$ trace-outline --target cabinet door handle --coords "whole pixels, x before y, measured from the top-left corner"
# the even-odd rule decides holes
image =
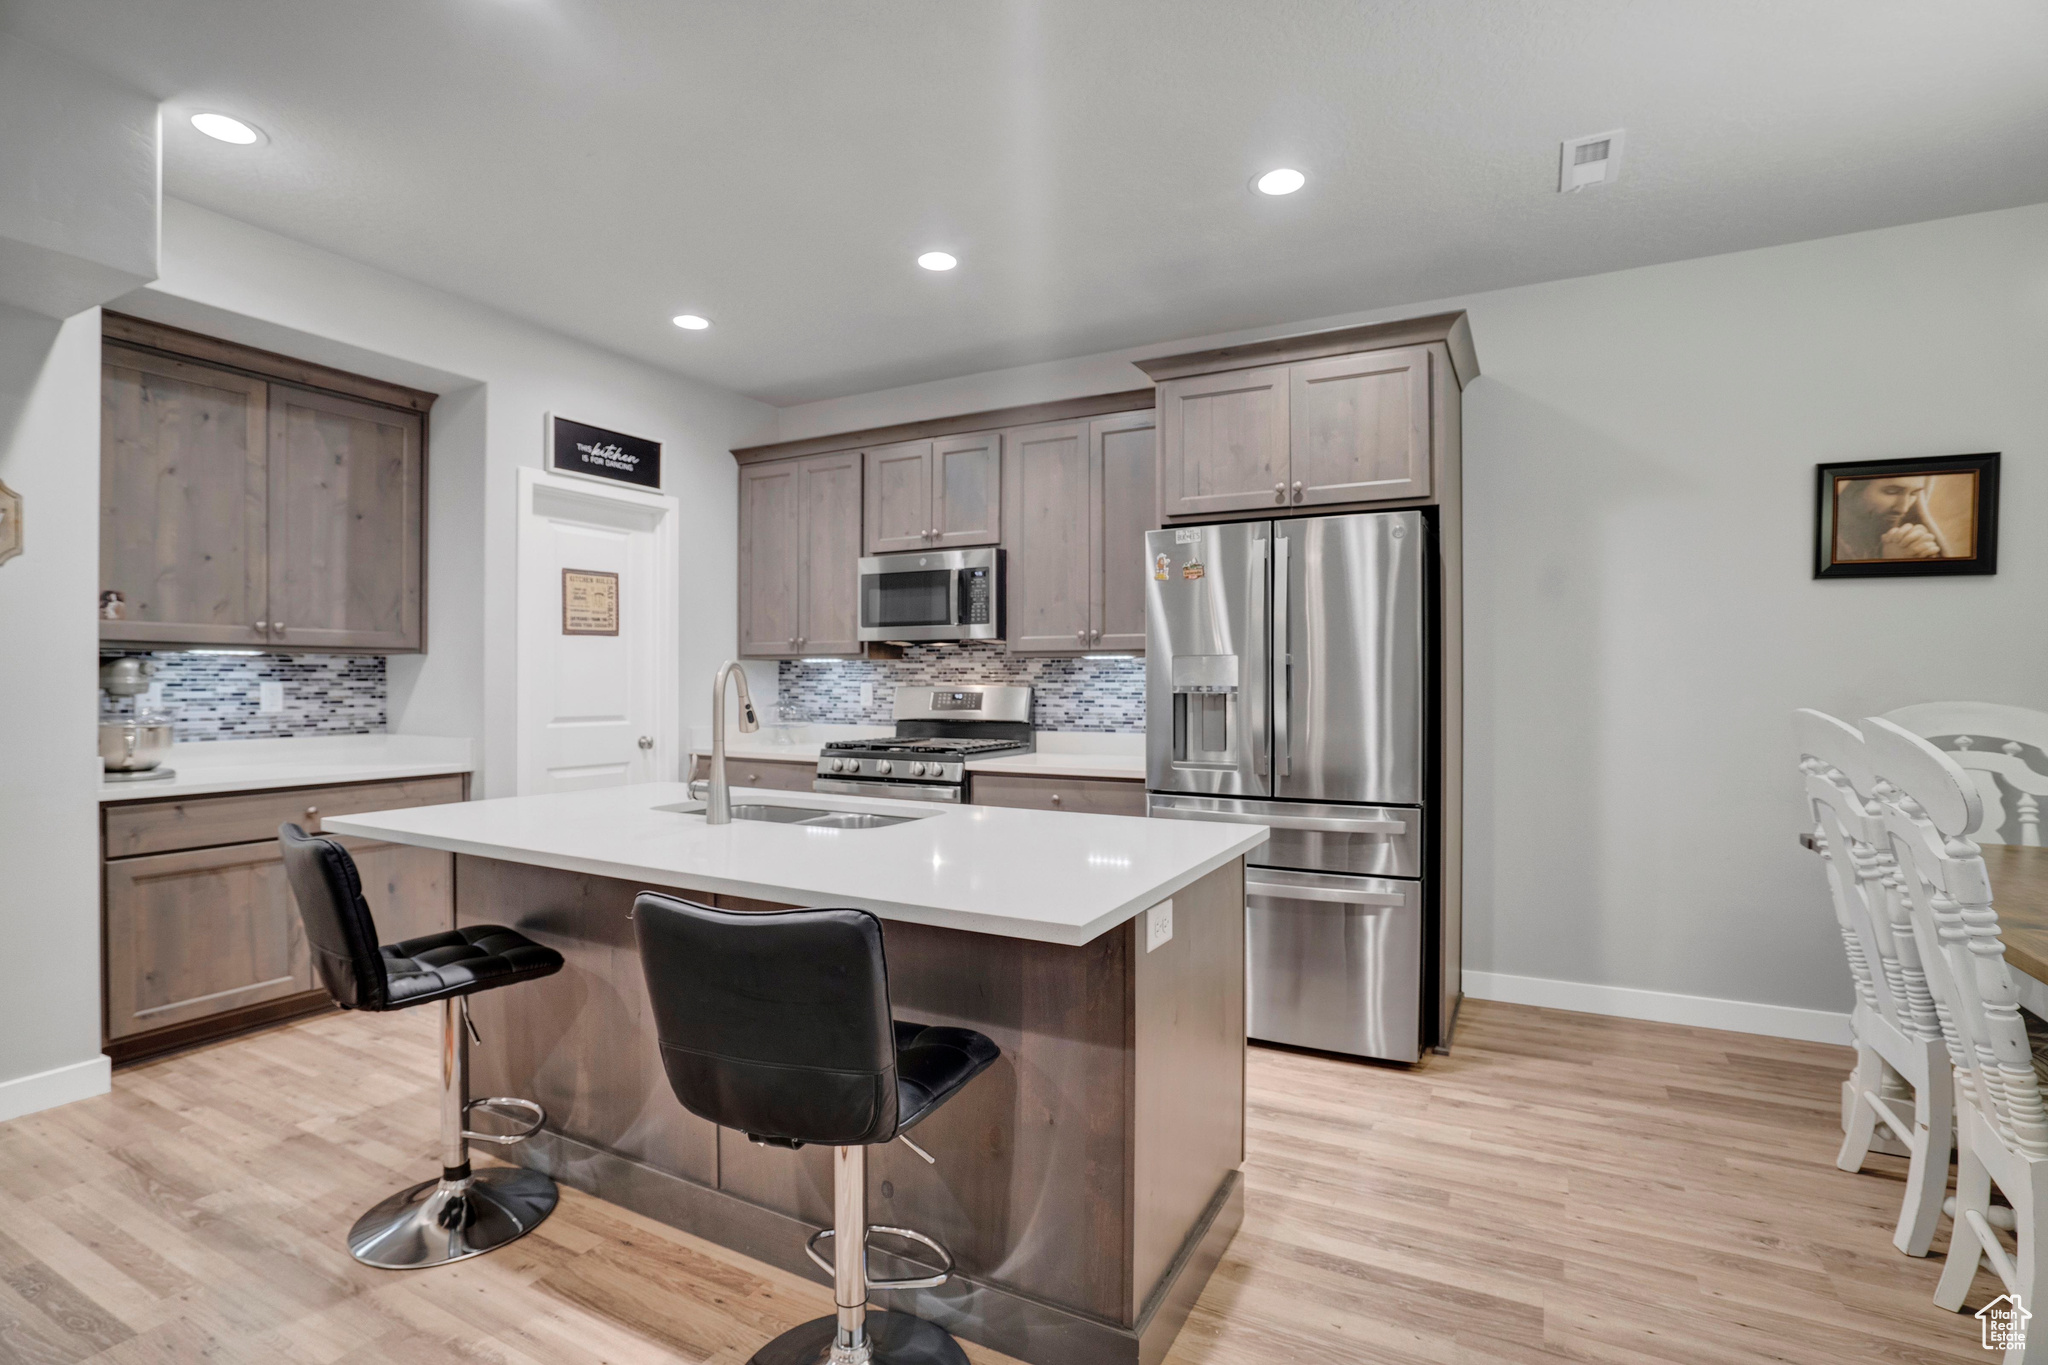
[[[1295,501],[1301,501],[1303,496],[1303,483],[1300,481],[1295,481],[1293,485],[1293,496]]]
[[[1059,793],[1053,793],[1050,797],[1051,804],[1059,805],[1063,799]]]
[[[282,635],[286,633],[286,629],[284,623],[280,622],[271,622],[270,627],[271,634]]]
[[[1076,630],[1077,639],[1085,643],[1088,637],[1088,633],[1085,628]]]
[[[310,806],[305,809],[305,814],[307,818],[317,817],[319,810],[318,806]]]
[[[1284,482],[1276,482],[1274,489],[1275,498],[1276,502],[1286,502],[1286,488]]]
[[[259,632],[268,633],[269,627],[268,621],[259,621],[254,624],[254,628]]]

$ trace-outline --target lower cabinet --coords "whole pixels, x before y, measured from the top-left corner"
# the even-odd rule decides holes
[[[254,805],[268,804],[268,829],[287,819],[316,826],[320,803],[366,810],[464,800],[467,779],[457,777],[132,803],[108,807],[103,909],[104,997],[103,1035],[108,1053],[120,1062],[323,1008],[329,999],[314,976],[303,926],[275,838],[250,839]],[[453,856],[445,852],[341,837],[356,862],[381,942],[391,942],[452,928],[454,907]],[[236,829],[238,842],[120,856],[135,829],[155,830],[157,845],[179,838],[198,844],[212,831]],[[208,799],[232,809],[235,819],[209,819]]]
[[[1001,773],[972,773],[967,798],[972,804],[1021,808],[1144,817],[1148,810],[1145,784],[1139,780],[1060,777]]]
[[[816,761],[764,760],[727,757],[726,764],[727,781],[732,786],[808,792],[813,791],[816,774]],[[692,781],[709,779],[709,756],[699,754],[693,758]]]

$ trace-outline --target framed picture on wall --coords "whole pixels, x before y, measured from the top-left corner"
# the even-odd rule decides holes
[[[1882,577],[1996,573],[1999,453],[1818,465],[1814,577],[1819,578]]]

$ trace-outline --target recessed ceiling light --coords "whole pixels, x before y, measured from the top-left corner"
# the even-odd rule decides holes
[[[261,134],[254,128],[239,120],[223,114],[203,112],[191,116],[190,122],[197,130],[214,139],[237,145],[248,145],[261,141]]]
[[[675,326],[687,330],[703,330],[708,328],[711,324],[706,318],[693,314],[676,315],[672,320]]]
[[[1279,196],[1294,193],[1305,185],[1305,176],[1300,171],[1290,168],[1277,168],[1258,177],[1254,183],[1257,191],[1270,196]]]
[[[940,251],[931,251],[918,256],[917,263],[922,267],[931,271],[948,271],[954,269],[958,263],[953,255]]]

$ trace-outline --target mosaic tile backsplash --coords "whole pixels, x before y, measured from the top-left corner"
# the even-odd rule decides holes
[[[955,646],[908,646],[901,660],[783,661],[778,670],[778,707],[781,720],[792,722],[889,725],[894,687],[898,684],[933,686],[962,683],[1029,684],[1033,689],[1033,724],[1045,730],[1143,733],[1145,726],[1145,666],[1143,658],[1045,658],[1009,655],[1000,645],[972,643]],[[872,684],[872,700],[864,706],[861,699],[862,684]]]
[[[384,732],[387,721],[386,661],[382,656],[254,655],[162,651],[139,654],[158,664],[151,681],[162,685],[161,704],[171,712],[175,740],[185,742]],[[283,683],[283,711],[269,714],[261,712],[261,686],[265,682]],[[102,697],[102,710],[111,717],[132,713],[131,699]]]

